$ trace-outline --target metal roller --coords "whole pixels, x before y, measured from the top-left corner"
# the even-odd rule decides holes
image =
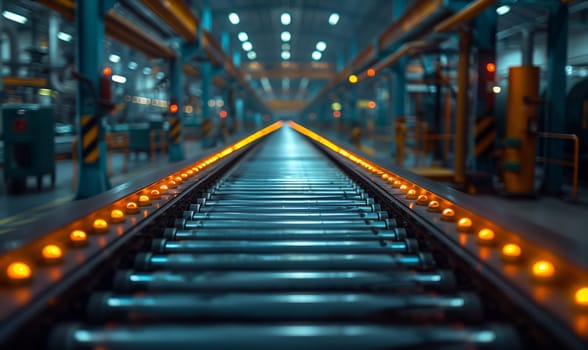
[[[243,240],[231,241],[226,240],[222,241],[209,240],[191,241],[171,241],[164,239],[157,239],[152,242],[151,251],[158,253],[165,253],[172,254],[179,253],[202,254],[210,254],[214,253],[219,254],[280,254],[384,254],[409,253],[418,251],[418,244],[416,240],[410,239],[402,241],[381,242],[367,241],[335,241],[330,240],[316,241],[305,241],[300,239],[297,241],[255,241],[255,242]]]
[[[347,206],[343,205],[339,206],[324,206],[320,207],[316,206],[298,205],[289,205],[283,204],[277,205],[273,205],[237,206],[238,205],[231,206],[227,205],[219,206],[209,206],[198,204],[193,204],[189,206],[190,211],[199,212],[234,212],[236,211],[244,213],[295,213],[302,212],[306,213],[310,212],[325,213],[364,213],[381,211],[381,207],[377,204],[352,206]]]
[[[208,270],[259,270],[271,271],[288,270],[293,271],[316,270],[367,270],[384,271],[396,269],[423,269],[432,267],[433,263],[432,255],[426,253],[410,254],[377,255],[355,254],[306,254],[302,255],[294,254],[197,254],[170,254],[166,255],[147,253],[139,253],[135,260],[135,268],[145,270],[197,271]]]
[[[227,219],[247,221],[270,218],[280,218],[281,220],[314,219],[333,219],[356,220],[381,220],[389,218],[387,212],[382,211],[376,212],[328,212],[324,213],[318,212],[303,212],[293,213],[285,210],[261,213],[257,213],[253,216],[250,212],[244,212],[236,211],[212,212],[206,212],[202,213],[191,211],[185,211],[183,217],[188,220],[227,220]]]
[[[293,232],[286,230],[274,230],[262,232],[251,232],[239,230],[193,230],[169,228],[164,231],[163,238],[171,240],[205,240],[209,239],[220,240],[241,240],[246,239],[250,241],[280,240],[285,241],[294,241],[302,239],[309,241],[322,241],[328,238],[333,241],[342,240],[367,241],[393,241],[407,239],[407,234],[405,228],[396,228],[392,230],[372,230],[368,231],[364,230],[297,230]]]
[[[458,320],[470,322],[479,322],[483,316],[481,303],[476,295],[469,293],[454,295],[440,295],[418,294],[414,295],[361,293],[311,293],[290,292],[286,293],[218,293],[212,295],[208,293],[180,293],[129,295],[118,295],[110,293],[95,294],[89,299],[87,313],[90,322],[129,321],[156,322],[169,321],[289,321],[359,321],[363,322],[374,321],[396,324],[410,322],[445,322]]]
[[[454,274],[450,271],[426,271],[422,272],[401,270],[397,271],[374,272],[366,271],[316,271],[306,270],[293,272],[257,271],[227,271],[181,272],[159,271],[152,272],[130,271],[118,271],[114,279],[114,290],[124,292],[142,290],[162,292],[180,291],[201,292],[210,292],[293,291],[366,291],[381,292],[392,291],[419,292],[433,290],[443,292],[454,292],[456,287],[456,280]]]
[[[374,200],[372,198],[368,198],[359,200],[347,199],[334,200],[306,199],[281,199],[283,200],[277,199],[272,200],[268,199],[262,200],[255,200],[255,205],[266,206],[280,206],[284,205],[289,206],[305,206],[311,208],[317,208],[333,206],[364,206],[374,204]],[[244,206],[253,205],[252,200],[240,199],[227,199],[219,201],[217,200],[208,200],[205,198],[198,198],[197,203],[209,206]]]
[[[360,221],[356,220],[328,219],[322,218],[318,219],[292,220],[283,220],[280,218],[261,218],[264,220],[253,221],[231,220],[196,220],[176,219],[175,226],[179,228],[190,229],[246,229],[250,230],[281,229],[338,229],[363,229],[367,230],[374,229],[390,229],[396,227],[396,221],[388,219],[382,220],[370,220]]]
[[[112,328],[64,325],[52,333],[49,350],[60,350],[93,349],[102,348],[112,350],[134,349],[151,350],[169,349],[180,350],[207,349],[238,349],[275,350],[277,346],[282,350],[319,349],[348,350],[435,349],[468,350],[519,349],[520,345],[517,335],[511,327],[498,325],[483,327],[443,326],[390,326],[378,324],[364,324],[328,325],[306,324],[283,325],[267,324],[225,324],[197,325],[173,324],[149,325],[139,327],[119,326]]]

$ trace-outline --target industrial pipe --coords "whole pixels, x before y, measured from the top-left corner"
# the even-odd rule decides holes
[[[442,33],[449,32],[453,30],[459,25],[468,22],[474,18],[488,7],[493,5],[498,1],[494,0],[478,0],[465,7],[464,9],[435,26],[434,31],[436,33]]]

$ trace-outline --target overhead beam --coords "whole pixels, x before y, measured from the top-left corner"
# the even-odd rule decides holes
[[[332,79],[336,74],[333,70],[329,69],[318,69],[307,66],[303,67],[295,68],[296,69],[285,68],[281,68],[265,70],[251,70],[246,72],[250,77],[255,79],[264,77],[272,79],[283,79],[287,78],[292,79],[300,79],[304,78],[311,79]]]
[[[304,109],[306,105],[306,100],[286,99],[271,99],[266,101],[267,106],[272,110],[276,112],[286,112],[284,111],[293,112],[298,112]]]
[[[199,26],[198,19],[194,16],[193,16],[189,7],[184,1],[178,0],[168,0],[164,1],[154,0],[142,0],[142,3],[163,20],[164,20],[173,31],[187,41],[192,42],[197,40],[197,31]]]

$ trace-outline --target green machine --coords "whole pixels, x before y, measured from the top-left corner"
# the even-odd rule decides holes
[[[55,185],[55,157],[54,128],[55,122],[52,107],[33,104],[11,104],[2,106],[2,124],[4,147],[4,179],[9,192],[19,192],[25,190],[27,177],[35,176],[37,180],[37,188],[41,191],[43,176],[47,174],[51,175],[51,187]]]

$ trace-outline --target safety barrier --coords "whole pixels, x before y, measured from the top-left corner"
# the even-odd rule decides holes
[[[540,162],[560,165],[564,167],[572,167],[573,171],[572,182],[572,191],[571,196],[573,200],[577,200],[578,190],[579,155],[580,143],[577,135],[573,134],[541,132],[537,134],[538,138],[557,140],[569,140],[573,142],[574,151],[573,152],[573,161],[567,161],[559,159],[554,159],[537,156],[535,161]]]

